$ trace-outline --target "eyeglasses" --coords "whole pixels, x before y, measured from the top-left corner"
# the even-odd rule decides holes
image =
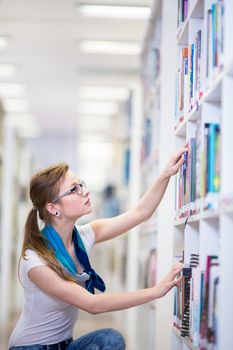
[[[83,189],[86,188],[86,185],[84,181],[83,180],[79,183],[77,183],[73,185],[70,189],[63,193],[58,195],[56,198],[51,201],[51,203],[53,203],[57,201],[65,196],[69,195],[73,193],[76,193],[78,195],[82,195],[83,193]]]

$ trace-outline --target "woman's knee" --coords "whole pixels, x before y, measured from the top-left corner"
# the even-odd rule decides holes
[[[112,328],[107,328],[102,330],[105,343],[106,350],[114,349],[115,350],[123,350],[126,348],[125,341],[124,337],[122,335],[119,331]]]

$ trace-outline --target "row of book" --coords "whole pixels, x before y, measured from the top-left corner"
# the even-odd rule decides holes
[[[202,209],[208,209],[215,208],[218,204],[218,196],[220,189],[220,125],[216,123],[206,123],[204,126],[204,133],[203,146],[201,149],[201,139],[200,141],[201,130],[197,129],[196,136],[195,138],[191,138],[188,143],[188,151],[184,155],[184,162],[179,171],[176,177],[176,201],[175,206],[177,218],[187,217],[193,214],[197,214]]]
[[[150,48],[150,50],[147,56],[146,60],[147,60],[144,64],[144,69],[142,73],[142,77],[144,96],[144,100],[148,99],[148,96],[150,96],[152,91],[155,86],[155,84],[160,74],[160,50],[156,47],[152,47],[154,48]]]
[[[151,118],[147,116],[144,120],[143,130],[142,143],[142,161],[144,161],[151,153],[153,149],[153,127],[152,118]]]
[[[199,30],[196,35],[194,43],[191,44],[189,48],[187,47],[182,47],[180,51],[180,55],[179,64],[176,82],[177,82],[176,91],[176,125],[178,125],[183,121],[185,116],[193,109],[197,107],[197,103],[202,96],[201,83],[201,50],[202,32],[203,31]]]
[[[206,70],[207,86],[212,79],[216,77],[223,67],[223,62],[224,40],[224,0],[215,0],[212,4],[207,11],[207,18],[206,23],[207,21],[206,30],[207,36],[206,40],[207,47]]]
[[[150,108],[144,111],[144,116],[142,128],[141,151],[141,165],[144,166],[148,161],[153,164],[155,163],[157,151],[159,143],[159,129],[160,107],[160,89],[158,86],[153,95],[153,101],[151,101]]]
[[[220,190],[220,125],[215,123],[206,123],[204,126],[204,140],[203,163],[203,168],[202,173],[203,171],[202,191],[204,199],[204,209],[209,209],[217,206],[218,198],[218,194]]]
[[[188,13],[188,0],[178,0],[178,12],[177,23],[177,27],[180,28],[185,21],[187,17]]]
[[[184,267],[181,274],[182,276],[180,286],[175,288],[174,293],[174,302],[173,325],[180,335],[188,340],[196,347],[200,348],[200,350],[218,350],[218,325],[219,309],[218,305],[219,301],[218,295],[219,291],[219,263],[218,256],[210,255],[207,256],[205,270],[201,271],[199,264],[199,255],[195,253],[191,254],[190,263],[187,267]]]
[[[179,55],[180,55],[176,81],[176,99],[175,122],[176,127],[184,120],[185,116],[194,109],[198,108],[198,104],[204,92],[209,86],[212,81],[221,71],[223,67],[224,33],[224,4],[223,0],[217,0],[211,4],[207,11],[203,24],[197,32],[193,41],[185,46],[180,48]]]

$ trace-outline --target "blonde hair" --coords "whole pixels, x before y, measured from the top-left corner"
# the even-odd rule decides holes
[[[53,251],[48,245],[39,228],[37,214],[45,224],[51,224],[51,215],[46,208],[46,204],[50,202],[58,195],[60,183],[70,167],[65,163],[60,163],[49,167],[37,173],[31,178],[29,195],[33,205],[33,207],[29,213],[25,224],[24,239],[21,254],[21,258],[26,258],[26,250],[31,249],[37,253],[45,262],[53,270],[61,277],[66,280],[74,281],[70,275],[65,271],[56,259]]]

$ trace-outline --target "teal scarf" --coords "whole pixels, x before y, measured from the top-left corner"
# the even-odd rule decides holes
[[[76,227],[74,226],[72,239],[74,244],[75,252],[77,258],[80,264],[84,270],[82,274],[78,274],[78,272],[75,264],[71,257],[67,251],[63,242],[61,238],[54,228],[50,225],[46,225],[41,231],[44,236],[48,242],[50,248],[54,250],[55,257],[71,276],[75,279],[77,283],[84,285],[86,289],[90,292],[94,294],[95,292],[94,290],[95,288],[102,292],[104,292],[106,288],[104,283],[100,276],[92,269],[89,260],[88,255],[79,233]]]

